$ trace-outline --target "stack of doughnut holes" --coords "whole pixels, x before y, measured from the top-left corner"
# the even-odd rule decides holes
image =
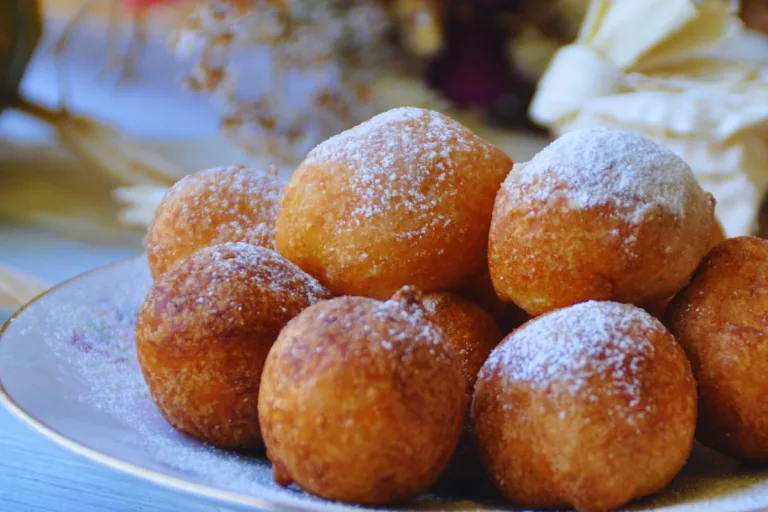
[[[207,170],[182,178],[164,197],[149,228],[147,253],[154,283],[140,311],[136,332],[137,354],[150,393],[161,414],[179,431],[222,449],[266,448],[276,482],[331,500],[371,506],[406,502],[425,492],[489,482],[513,504],[531,508],[574,508],[580,511],[610,510],[662,490],[684,466],[695,441],[748,463],[768,463],[768,340],[768,242],[752,237],[726,239],[714,215],[714,199],[700,188],[688,165],[676,154],[639,134],[608,128],[574,131],[561,136],[526,163],[518,163],[456,121],[435,111],[406,107],[385,112],[316,146],[285,183],[275,173],[235,166]]]

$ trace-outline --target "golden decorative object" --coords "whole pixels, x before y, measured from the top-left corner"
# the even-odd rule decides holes
[[[0,111],[15,102],[18,92],[18,88],[27,66],[33,54],[42,32],[41,19],[38,3],[34,0],[3,0],[0,4]]]

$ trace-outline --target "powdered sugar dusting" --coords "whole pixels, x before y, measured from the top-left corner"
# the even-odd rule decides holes
[[[442,334],[437,328],[427,317],[427,312],[422,300],[421,294],[413,287],[407,286],[402,288],[390,299],[379,303],[373,311],[373,315],[378,318],[389,320],[393,327],[387,332],[388,337],[381,344],[383,348],[390,350],[397,344],[407,343],[411,344],[418,343],[426,343],[436,345],[442,344]],[[405,329],[399,328],[397,324],[404,325]]]
[[[281,256],[275,251],[241,242],[229,242],[204,249],[197,254],[195,258],[201,258],[209,273],[207,283],[196,282],[195,286],[207,286],[208,289],[201,289],[199,297],[204,298],[207,292],[215,293],[211,287],[224,280],[231,281],[238,276],[242,278],[253,274],[252,270],[255,266],[259,271],[261,279],[265,279],[274,291],[289,293],[304,293],[308,303],[314,303],[330,297],[330,293],[321,283],[294,264]]]
[[[480,379],[496,370],[509,382],[524,382],[537,389],[543,390],[554,384],[564,384],[572,395],[579,395],[586,389],[588,400],[597,401],[595,392],[605,395],[625,397],[629,408],[639,406],[643,388],[642,371],[655,352],[653,344],[647,339],[648,333],[661,331],[664,327],[646,312],[634,306],[608,302],[590,301],[559,310],[535,319],[518,330],[493,351],[482,371]],[[598,391],[586,384],[596,376],[602,381]]]
[[[242,241],[274,249],[275,226],[278,208],[284,185],[282,181],[271,173],[236,165],[227,167],[207,169],[184,177],[169,190],[158,210],[159,219],[163,220],[163,229],[171,229],[177,232],[179,248],[183,249],[193,233],[207,233],[213,243],[232,241]],[[149,243],[148,251],[176,251],[174,247],[168,247],[168,243],[158,244]],[[154,236],[151,229],[150,237]]]
[[[648,138],[636,133],[605,127],[598,127],[566,133],[537,154],[530,162],[516,166],[515,177],[506,181],[506,189],[514,200],[545,202],[564,197],[572,209],[587,209],[612,204],[629,223],[639,223],[650,212],[658,208],[679,217],[686,216],[685,204],[692,191],[700,188],[691,170],[684,160],[674,153]]]
[[[469,130],[457,122],[437,112],[416,108],[406,107],[391,110],[377,116],[320,144],[307,157],[303,165],[336,163],[352,171],[349,187],[355,197],[355,206],[346,224],[357,227],[375,217],[389,215],[393,212],[407,212],[418,217],[418,227],[400,234],[403,239],[416,239],[422,237],[432,227],[450,224],[450,219],[436,210],[445,197],[455,197],[460,191],[450,188],[435,189],[442,182],[459,171],[455,157],[457,153],[474,151],[478,158],[488,158],[490,153]]]
[[[428,313],[433,314],[437,311],[439,300],[435,295],[429,295],[424,297],[423,304],[425,309]]]

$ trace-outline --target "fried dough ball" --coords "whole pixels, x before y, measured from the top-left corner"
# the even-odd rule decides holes
[[[465,284],[456,289],[456,294],[465,299],[479,306],[493,316],[501,330],[502,334],[507,334],[523,324],[531,318],[528,314],[513,303],[509,302],[504,302],[497,297],[489,272],[486,270],[478,276],[473,278]]]
[[[738,237],[721,242],[709,253],[696,273],[690,285],[674,299],[667,313],[666,322],[687,354],[698,382],[699,398],[699,415],[696,438],[703,444],[747,462],[763,464],[768,463],[768,359],[768,340],[765,334],[768,329],[768,241],[752,237]]]
[[[672,296],[667,298],[653,301],[643,306],[643,307],[648,313],[657,318],[661,319],[663,318],[668,307],[673,298]]]
[[[227,242],[243,242],[258,246],[274,249],[274,232],[278,206],[283,184],[275,175],[234,164],[233,166],[204,170],[183,178],[168,191],[154,214],[147,236],[147,253],[152,276],[156,279],[176,262],[191,255],[200,249]]]
[[[259,415],[269,458],[273,463],[275,480],[284,486],[294,481],[306,491],[328,499],[371,505],[405,500],[427,489],[437,478],[451,457],[460,434],[465,410],[465,382],[460,365],[444,342],[442,334],[426,317],[426,312],[413,288],[404,288],[387,302],[361,297],[343,297],[313,305],[291,321],[281,333],[267,359],[259,402]]]
[[[293,175],[285,189],[278,215],[276,241],[280,253],[317,278],[337,295],[357,295],[384,299],[404,285],[413,285],[425,291],[442,291],[454,288],[483,269],[486,259],[489,227],[496,193],[513,162],[501,151],[475,135],[461,124],[437,112],[414,108],[398,108],[382,114],[321,144],[310,153]]]
[[[427,318],[441,330],[445,344],[450,349],[461,364],[466,383],[467,405],[469,405],[479,371],[492,350],[502,340],[502,334],[493,317],[479,306],[452,293],[441,292],[423,295],[423,303],[427,311]],[[465,421],[465,426],[453,457],[441,475],[435,487],[441,492],[452,493],[474,491],[479,482],[488,482],[471,438],[469,424]]]
[[[150,291],[139,313],[136,335],[138,358],[152,397],[163,416],[178,430],[201,440],[223,448],[249,448],[262,446],[258,420],[257,399],[262,369],[269,350],[283,326],[307,306],[330,296],[329,292],[313,278],[272,251],[242,243],[227,243],[204,249],[180,261],[158,279]]]
[[[595,128],[566,133],[536,155],[530,162],[515,166],[497,196],[490,233],[489,266],[495,289],[501,300],[512,301],[534,316],[555,309],[591,299],[643,304],[672,295],[685,285],[705,253],[713,225],[714,200],[701,189],[687,164],[673,152],[638,134],[609,128]]]
[[[478,306],[454,294],[443,292],[423,295],[423,303],[427,312],[427,318],[435,324],[442,332],[444,344],[451,349],[461,365],[466,382],[467,396],[471,398],[478,372],[493,349],[502,339],[501,331],[493,318],[485,311]]]
[[[658,320],[633,305],[592,301],[548,313],[531,321],[508,336],[490,355],[477,380],[471,414],[473,431],[485,468],[500,491],[511,500],[530,508],[556,508],[572,506],[581,511],[609,510],[662,489],[684,465],[692,447],[696,416],[696,388],[691,369],[681,348]]]
[[[643,306],[649,313],[658,318],[663,318],[669,305],[674,297],[673,296],[663,299],[653,301]],[[721,223],[715,218],[707,249],[707,253],[726,238],[725,233]]]

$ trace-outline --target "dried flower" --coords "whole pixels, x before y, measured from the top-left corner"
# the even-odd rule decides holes
[[[393,13],[397,22],[403,29],[403,42],[410,52],[421,57],[431,57],[435,55],[443,48],[445,36],[443,26],[447,1],[443,0],[393,0]]]
[[[389,37],[392,26],[388,9],[379,1],[324,0],[205,0],[187,19],[174,39],[173,46],[179,55],[197,55],[198,63],[187,84],[194,90],[213,94],[222,106],[222,125],[225,133],[254,155],[266,155],[281,163],[296,163],[312,146],[375,113],[375,106],[369,88],[370,83],[386,73],[391,73],[396,50]],[[269,76],[251,77],[252,69],[263,69],[268,62]]]

